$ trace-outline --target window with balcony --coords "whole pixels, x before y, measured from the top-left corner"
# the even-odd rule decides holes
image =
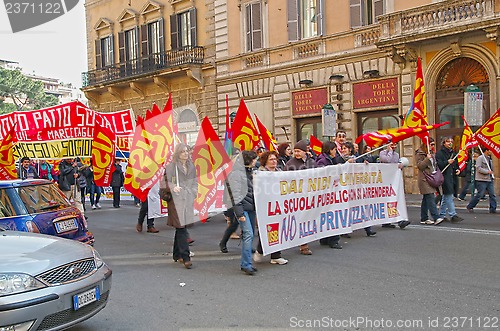
[[[287,8],[288,22],[288,37],[289,41],[294,41],[318,36],[323,34],[324,27],[323,24],[324,0],[288,0]]]
[[[112,66],[114,63],[114,48],[113,39],[114,41],[113,35],[109,35],[109,36],[96,40],[95,46],[96,62],[96,68],[100,68]]]
[[[197,40],[196,36],[197,32],[196,17],[196,7],[189,10],[181,13],[170,15],[171,39],[171,48],[174,50],[179,49],[190,46],[197,46]]]
[[[138,32],[138,27],[136,27],[125,31],[118,34],[119,53],[120,63],[120,67],[123,72],[124,69],[127,74],[132,74],[137,68],[137,63],[139,55]]]
[[[164,22],[162,18],[158,20],[141,26],[141,54],[142,64],[144,68],[149,68],[152,66],[159,65],[163,63],[164,44]]]
[[[244,8],[245,16],[245,37],[246,51],[252,51],[260,49],[263,47],[262,7],[261,1],[254,3],[246,4]]]
[[[368,25],[373,24],[377,22],[377,17],[385,13],[385,7],[384,0],[350,0],[350,14],[351,28],[354,28]]]

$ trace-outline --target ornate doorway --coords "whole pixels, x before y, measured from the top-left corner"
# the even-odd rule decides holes
[[[436,107],[435,112],[436,123],[450,121],[450,124],[438,129],[436,133],[437,146],[440,146],[441,139],[446,136],[450,136],[454,137],[454,148],[458,151],[463,130],[464,124],[462,117],[464,114],[464,92],[468,85],[473,84],[477,86],[484,94],[483,99],[483,118],[487,119],[489,112],[489,103],[485,100],[489,100],[489,77],[484,67],[477,61],[473,59],[465,57],[461,57],[451,61],[441,70],[436,83],[436,96],[435,103]]]

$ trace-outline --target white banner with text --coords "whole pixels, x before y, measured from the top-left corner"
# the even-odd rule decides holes
[[[347,163],[328,167],[293,171],[283,171],[277,172],[257,171],[254,176],[254,191],[257,219],[264,255],[300,245],[326,237],[347,233],[370,226],[408,220],[402,173],[397,164],[355,164]]]

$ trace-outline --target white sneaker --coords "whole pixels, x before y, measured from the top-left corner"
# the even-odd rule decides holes
[[[263,255],[257,252],[256,251],[253,255],[253,260],[256,262],[262,262],[263,260]]]
[[[445,218],[438,218],[434,223],[434,225],[438,225],[445,220],[443,219]]]
[[[94,210],[97,208],[95,207],[97,206],[93,205],[90,207]]]
[[[433,225],[434,223],[434,221],[430,220],[424,220],[426,221],[422,221],[419,223],[426,225]]]
[[[101,205],[98,203],[96,203],[96,207],[99,209],[101,209]]]
[[[283,258],[280,258],[276,259],[272,259],[271,258],[270,263],[273,264],[283,265],[288,263],[288,260],[287,260]]]
[[[190,256],[191,257],[195,256],[194,252],[190,251],[189,257]]]

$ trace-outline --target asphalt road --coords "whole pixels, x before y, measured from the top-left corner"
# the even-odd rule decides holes
[[[419,225],[419,208],[409,207],[408,212],[413,223],[404,230],[375,227],[376,237],[366,237],[364,231],[356,231],[350,239],[341,238],[344,249],[337,250],[322,246],[315,242],[310,244],[313,256],[301,256],[297,249],[285,250],[282,256],[290,260],[287,265],[279,266],[268,263],[254,264],[260,271],[254,276],[244,275],[239,269],[240,240],[229,240],[229,254],[220,253],[218,243],[226,225],[222,217],[215,217],[205,224],[198,223],[189,230],[195,242],[191,248],[194,253],[192,270],[188,270],[173,261],[171,256],[174,230],[166,225],[166,219],[156,219],[159,234],[136,233],[135,226],[139,209],[126,201],[119,210],[103,203],[103,209],[88,212],[89,227],[96,237],[95,247],[113,270],[113,285],[107,308],[71,331],[114,330],[292,330],[297,328],[320,330],[490,330],[500,328],[500,265],[498,257],[500,250],[500,216],[480,209],[473,214],[461,213],[467,220],[458,224],[444,223],[439,226]]]

